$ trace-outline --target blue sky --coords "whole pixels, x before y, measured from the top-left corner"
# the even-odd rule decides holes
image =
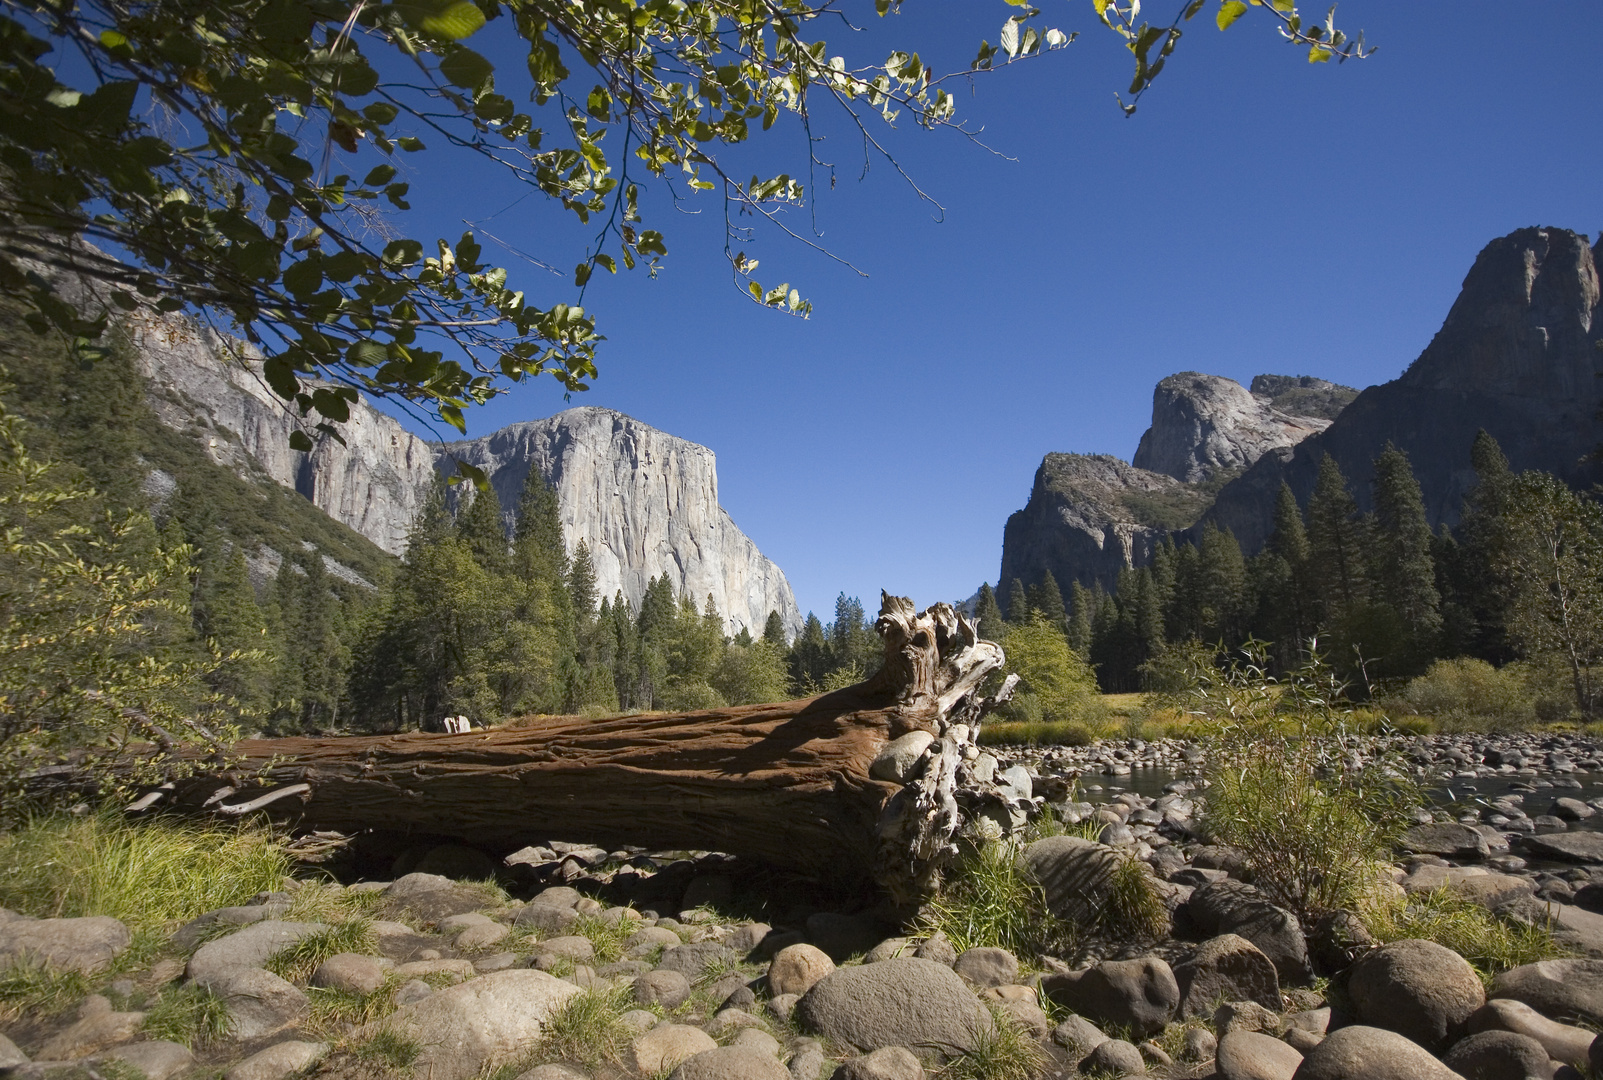
[[[640,272],[598,277],[584,300],[606,335],[594,389],[565,403],[554,381],[525,386],[470,415],[471,435],[582,403],[617,409],[717,452],[722,505],[790,579],[802,609],[829,618],[837,592],[860,595],[872,611],[881,587],[927,602],[964,597],[998,573],[1004,520],[1026,502],[1036,466],[1047,451],[1108,452],[1128,459],[1148,421],[1153,383],[1174,371],[1199,370],[1247,381],[1258,372],[1317,375],[1360,387],[1395,378],[1431,339],[1476,254],[1490,239],[1527,225],[1556,225],[1595,235],[1603,225],[1603,128],[1598,121],[1603,5],[1591,0],[1514,4],[1346,0],[1337,23],[1380,47],[1370,60],[1312,67],[1254,10],[1226,34],[1200,15],[1134,118],[1122,117],[1113,96],[1129,82],[1128,56],[1081,0],[1043,0],[1043,23],[1082,33],[1066,50],[978,80],[958,109],[1004,159],[949,133],[903,127],[885,133],[907,171],[946,208],[941,221],[881,159],[868,162],[839,118],[818,118],[837,183],[818,197],[819,241],[869,274],[866,279],[771,231],[747,245],[764,284],[788,279],[816,304],[809,321],[764,312],[735,293],[722,252],[722,204],[707,196],[673,207],[660,190],[647,194],[648,225],[664,230],[670,254],[655,281]],[[456,237],[465,218],[516,247],[571,269],[588,237],[554,208],[487,178],[429,172],[413,176],[415,231]],[[831,53],[878,60],[893,46],[917,50],[939,70],[961,68],[1013,9],[980,0],[907,0],[903,14],[855,34],[826,30]],[[798,129],[781,127],[732,158],[745,171],[801,170],[805,151]],[[572,279],[507,262],[538,302],[573,301]]]

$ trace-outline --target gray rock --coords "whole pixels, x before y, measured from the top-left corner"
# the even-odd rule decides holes
[[[763,946],[772,929],[767,923],[753,922],[737,926],[724,943],[739,953],[750,956],[766,951]]]
[[[164,1040],[154,1040],[127,1044],[116,1047],[98,1056],[96,1060],[115,1060],[138,1070],[148,1080],[166,1080],[187,1070],[195,1063],[195,1057],[189,1049],[181,1044]]]
[[[103,970],[128,947],[132,937],[129,931],[119,920],[103,916],[55,919],[35,919],[23,916],[14,916],[5,920],[5,933],[0,935],[0,971],[21,963],[36,963],[63,970],[90,974]]]
[[[1235,934],[1226,934],[1207,940],[1186,960],[1174,966],[1173,972],[1181,994],[1178,1015],[1183,1018],[1206,1015],[1217,1001],[1251,1000],[1277,1013],[1282,1006],[1277,973],[1273,964],[1266,955],[1249,941]]]
[[[1472,1034],[1488,1031],[1508,1031],[1533,1038],[1543,1045],[1549,1058],[1583,1068],[1587,1065],[1590,1048],[1594,1040],[1595,1033],[1587,1029],[1550,1020],[1525,1003],[1509,999],[1494,999],[1471,1015],[1467,1023],[1467,1030]]]
[[[207,942],[196,951],[186,966],[186,975],[190,980],[205,985],[226,973],[241,968],[259,968],[276,953],[296,943],[306,936],[327,929],[324,924],[316,923],[263,920],[247,926],[226,936]]]
[[[1216,1070],[1220,1080],[1292,1080],[1303,1060],[1303,1055],[1281,1040],[1257,1032],[1231,1031],[1218,1040],[1216,1052]]]
[[[29,1058],[13,1042],[2,1033],[0,1033],[0,1069],[8,1068],[19,1065],[28,1064]]]
[[[287,909],[287,905],[263,904],[221,908],[201,915],[182,926],[170,939],[174,949],[182,953],[188,953],[201,944],[205,938],[212,935],[217,924],[243,926],[269,918],[276,918]]]
[[[792,1080],[820,1080],[821,1075],[828,1071],[832,1071],[831,1063],[822,1046],[817,1040],[803,1037],[792,1041],[789,1048],[790,1056],[787,1066]]]
[[[1354,1025],[1333,1032],[1307,1053],[1296,1075],[1296,1080],[1465,1080],[1461,1076],[1445,1066],[1422,1047],[1397,1033],[1379,1028]]]
[[[412,869],[416,872],[437,875],[456,880],[480,881],[493,879],[498,869],[496,861],[483,851],[460,844],[448,843],[430,848]]]
[[[1127,857],[1106,844],[1068,835],[1040,839],[1027,846],[1021,854],[1020,861],[1026,872],[1042,889],[1048,909],[1061,918],[1080,923],[1094,922],[1101,916],[1109,901],[1115,874]]]
[[[949,966],[955,964],[957,952],[943,932],[937,931],[922,942],[914,952],[915,957],[929,960]]]
[[[828,955],[814,946],[806,944],[790,945],[779,951],[770,963],[767,975],[770,993],[774,995],[802,995],[812,988],[815,984],[835,970],[835,965]]]
[[[419,979],[411,979],[397,989],[394,996],[394,1002],[397,1007],[403,1007],[425,999],[433,993],[433,987]]]
[[[1135,466],[1191,483],[1210,480],[1221,472],[1245,470],[1270,450],[1292,446],[1329,426],[1329,419],[1292,415],[1278,409],[1229,378],[1186,371],[1161,380],[1154,391],[1151,426],[1142,437],[1132,461]]]
[[[653,926],[640,929],[631,935],[624,943],[623,951],[626,956],[635,957],[644,957],[659,949],[673,948],[681,944],[682,940],[674,931],[661,927]]]
[[[766,1012],[780,1023],[788,1023],[800,998],[798,994],[779,994],[769,998],[764,1007]]]
[[[352,953],[342,953],[328,958],[315,970],[310,980],[311,986],[335,989],[350,993],[363,995],[372,993],[384,984],[388,969],[394,965],[374,957]]]
[[[1550,1080],[1553,1071],[1546,1051],[1541,1043],[1527,1036],[1507,1031],[1487,1031],[1459,1040],[1443,1055],[1442,1063],[1468,1080]]]
[[[832,1074],[831,1080],[925,1080],[926,1072],[918,1058],[908,1048],[897,1046],[888,1046],[869,1054],[846,1061]]]
[[[1444,888],[1465,899],[1471,900],[1492,910],[1501,904],[1531,894],[1535,887],[1530,879],[1516,875],[1493,872],[1479,867],[1444,867],[1421,865],[1400,882],[1406,894],[1434,892]]]
[[[230,1016],[230,1032],[234,1038],[244,1040],[260,1038],[275,1033],[300,1022],[309,1013],[309,1000],[299,988],[276,975],[259,968],[231,967],[210,973],[197,983],[209,990],[223,1002]]]
[[[732,963],[739,958],[732,949],[716,941],[704,941],[696,943],[675,946],[665,950],[658,964],[659,969],[680,972],[692,981],[701,979],[709,967]]]
[[[1311,983],[1313,976],[1307,952],[1307,945],[1300,923],[1294,914],[1269,902],[1253,886],[1234,880],[1227,880],[1197,887],[1186,904],[1187,914],[1195,926],[1208,935],[1236,934],[1248,940],[1272,961],[1282,986],[1304,986]]]
[[[1464,1034],[1469,1017],[1485,1003],[1484,988],[1473,968],[1458,954],[1434,942],[1412,939],[1389,943],[1364,957],[1351,969],[1347,989],[1355,1017],[1362,1023],[1395,1031],[1434,1052],[1441,1052]]]
[[[224,1080],[286,1080],[308,1070],[328,1054],[330,1048],[326,1043],[290,1040],[278,1043],[261,1050],[235,1065],[224,1074]]]
[[[393,910],[408,910],[425,923],[438,923],[451,916],[471,912],[487,904],[481,891],[460,884],[444,876],[425,873],[410,873],[401,877],[384,889],[382,895]]]
[[[927,731],[915,730],[888,743],[876,756],[870,766],[870,777],[904,785],[916,776],[926,750],[934,741],[934,736]]]
[[[901,956],[910,956],[916,954],[916,947],[910,939],[897,937],[884,940],[867,953],[864,958],[864,963],[872,963]]]
[[[1041,981],[1042,989],[1053,1002],[1100,1025],[1124,1026],[1142,1038],[1162,1030],[1174,1014],[1180,1000],[1179,989],[1170,966],[1156,955],[1125,961],[1106,961],[1081,971],[1046,975]]]
[[[588,961],[594,957],[594,946],[588,938],[575,935],[568,935],[545,939],[532,946],[530,952],[531,958],[538,960],[544,959],[547,963],[534,965],[543,969],[551,962],[560,960],[576,962]]]
[[[523,969],[486,974],[463,984],[443,989],[359,1030],[358,1037],[366,1037],[385,1027],[417,1040],[424,1048],[413,1068],[414,1076],[437,1080],[471,1080],[486,1068],[502,1064],[539,1038],[547,1019],[579,990],[575,985],[537,971]]]
[[[1146,1073],[1146,1065],[1138,1047],[1128,1041],[1110,1038],[1097,1045],[1079,1064],[1080,1072],[1103,1072],[1121,1075]]]
[[[108,999],[100,995],[90,995],[80,1006],[75,1021],[40,1045],[34,1057],[42,1061],[63,1061],[76,1060],[133,1038],[143,1025],[145,1014],[140,1012],[115,1012]]]
[[[1538,857],[1585,864],[1603,864],[1603,833],[1591,831],[1577,831],[1524,836],[1522,843],[1527,852]]]
[[[687,977],[680,972],[668,970],[656,970],[641,975],[635,980],[633,990],[635,1002],[644,1005],[658,1005],[667,1010],[673,1010],[689,998],[691,991],[691,984]]]
[[[1213,1011],[1212,1022],[1215,1033],[1220,1037],[1234,1031],[1244,1031],[1257,1033],[1276,1032],[1281,1026],[1280,1016],[1275,1012],[1254,1001],[1243,1000],[1223,1002]]]
[[[952,1056],[974,1050],[981,1036],[993,1029],[993,1018],[959,976],[942,964],[917,958],[900,958],[869,965],[839,969],[822,979],[800,999],[795,1014],[803,1027],[865,1053],[895,1045]]]
[[[790,1080],[791,1075],[784,1065],[774,1055],[752,1047],[731,1045],[702,1051],[686,1060],[673,1071],[669,1080]]]
[[[1053,1042],[1063,1047],[1077,1050],[1082,1057],[1108,1038],[1097,1026],[1081,1016],[1071,1015],[1052,1030],[1051,1037]]]
[[[759,1051],[776,1060],[780,1057],[783,1048],[775,1037],[762,1029],[754,1027],[743,1028],[728,1045]]]
[[[1183,1039],[1182,1056],[1184,1060],[1197,1062],[1213,1059],[1217,1049],[1217,1040],[1215,1035],[1204,1027],[1191,1027],[1186,1029]]]
[[[1551,1019],[1603,1026],[1603,959],[1557,959],[1541,961],[1514,968],[1495,976],[1490,998],[1519,1000]]]
[[[1569,903],[1555,903],[1543,910],[1544,919],[1538,920],[1547,927],[1559,945],[1572,954],[1596,958],[1603,957],[1603,915]]]
[[[717,1044],[710,1035],[698,1028],[682,1024],[662,1023],[636,1038],[631,1045],[627,1056],[629,1064],[639,1073],[646,1076],[654,1076],[675,1068],[696,1055],[716,1048]]]
[[[538,1066],[519,1075],[515,1080],[590,1080],[589,1075],[566,1065],[552,1063]]]
[[[1484,859],[1490,854],[1486,837],[1473,827],[1457,823],[1436,823],[1415,825],[1404,832],[1400,844],[1403,850],[1419,854],[1427,854],[1456,859]]]
[[[1018,982],[1019,964],[1017,958],[1005,949],[990,947],[980,947],[967,950],[958,956],[953,965],[953,970],[969,982],[980,987],[996,987],[1012,985]]]

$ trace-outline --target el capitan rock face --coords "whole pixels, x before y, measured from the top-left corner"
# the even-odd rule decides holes
[[[778,611],[790,635],[802,629],[797,605],[786,577],[734,523],[718,502],[715,454],[705,447],[664,433],[623,414],[599,407],[578,407],[546,419],[514,424],[479,439],[446,445],[444,452],[487,471],[503,507],[514,510],[530,470],[538,470],[557,491],[564,538],[571,552],[583,539],[595,564],[598,595],[610,597],[619,590],[637,609],[649,578],[668,573],[678,593],[688,593],[700,606],[710,594],[731,633],[744,628],[760,636],[769,612]]]
[[[405,552],[410,528],[437,470],[450,454],[487,470],[504,506],[514,509],[531,466],[557,489],[565,542],[571,551],[583,538],[595,562],[599,597],[621,592],[637,605],[649,578],[667,572],[678,594],[688,592],[700,606],[710,593],[732,634],[744,628],[760,635],[769,612],[777,610],[791,635],[802,623],[788,580],[719,507],[714,452],[608,409],[573,408],[548,419],[515,424],[485,437],[440,447],[417,437],[361,399],[341,429],[346,445],[322,435],[309,455],[289,449],[293,419],[238,343],[177,317],[137,313],[127,320],[138,363],[151,382],[150,400],[164,424],[197,438],[212,459],[242,475],[262,477],[298,491],[320,509],[393,555]]]
[[[1324,454],[1329,453],[1341,467],[1361,508],[1368,510],[1374,459],[1389,440],[1409,454],[1432,525],[1457,523],[1463,498],[1475,482],[1468,452],[1476,432],[1484,428],[1497,439],[1515,470],[1546,470],[1578,488],[1603,479],[1603,471],[1591,457],[1603,439],[1598,417],[1603,401],[1603,356],[1595,344],[1603,335],[1596,323],[1599,299],[1598,252],[1583,236],[1561,228],[1526,228],[1491,242],[1481,251],[1443,325],[1423,352],[1397,380],[1365,390],[1325,431],[1294,447],[1274,450],[1222,489],[1207,518],[1232,531],[1249,554],[1267,540],[1275,498],[1283,480],[1305,504]]]

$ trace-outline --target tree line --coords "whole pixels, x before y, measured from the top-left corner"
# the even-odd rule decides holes
[[[1594,715],[1599,703],[1593,668],[1603,659],[1603,515],[1596,501],[1542,472],[1514,473],[1495,439],[1482,430],[1470,449],[1477,484],[1466,496],[1457,528],[1430,529],[1420,488],[1406,453],[1389,443],[1375,460],[1371,512],[1362,514],[1339,465],[1326,454],[1306,506],[1282,483],[1267,544],[1249,559],[1231,533],[1207,522],[1195,542],[1165,538],[1147,566],[1123,570],[1112,590],[1072,581],[1066,598],[1050,571],[1033,584],[1012,579],[1001,597],[987,584],[980,589],[975,611],[983,627],[1017,627],[1038,619],[1057,630],[1077,656],[1090,663],[1104,692],[1134,692],[1162,682],[1188,644],[1234,649],[1253,639],[1271,642],[1271,655],[1282,668],[1294,667],[1305,650],[1314,644],[1362,694],[1398,685],[1444,658],[1474,657],[1499,667],[1517,659],[1543,666],[1564,682],[1582,716]]]

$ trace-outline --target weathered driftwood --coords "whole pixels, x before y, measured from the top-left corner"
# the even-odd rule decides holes
[[[976,738],[982,716],[1012,692],[1012,679],[994,696],[982,697],[981,684],[1004,664],[1003,650],[945,603],[917,613],[910,600],[885,595],[876,627],[885,647],[885,666],[865,683],[800,701],[668,715],[542,718],[469,733],[249,740],[237,744],[230,778],[186,783],[167,800],[140,800],[144,807],[178,802],[231,817],[259,809],[301,828],[353,832],[376,827],[456,836],[479,846],[507,848],[555,836],[613,846],[716,849],[842,883],[875,881],[899,904],[914,904],[934,891],[962,829],[1004,834],[1021,825],[1030,807],[1017,791],[975,776]],[[919,729],[936,737],[906,786],[871,778],[871,765],[889,742]]]

